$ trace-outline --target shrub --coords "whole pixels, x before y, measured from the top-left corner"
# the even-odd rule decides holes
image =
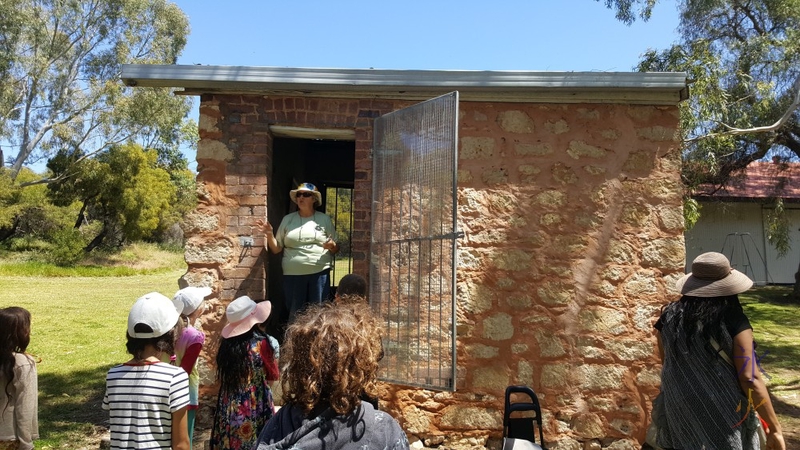
[[[73,266],[85,256],[85,251],[86,241],[79,230],[72,228],[64,228],[55,232],[52,239],[53,245],[47,254],[49,262],[61,266]]]

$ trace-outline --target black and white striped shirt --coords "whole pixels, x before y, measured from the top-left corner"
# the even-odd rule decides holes
[[[182,368],[159,362],[154,364],[138,365],[118,365],[109,370],[106,381],[106,391],[102,407],[109,410],[111,449],[170,449],[172,440],[172,413],[186,407],[189,402],[188,376]]]

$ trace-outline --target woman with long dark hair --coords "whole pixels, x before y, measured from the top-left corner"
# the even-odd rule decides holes
[[[25,352],[30,341],[31,315],[26,309],[19,307],[7,307],[0,309],[0,450],[25,450],[34,449],[33,440],[38,438],[38,385],[35,359]]]
[[[782,430],[772,405],[758,362],[752,328],[739,302],[738,294],[747,290],[754,284],[747,276],[733,269],[725,256],[714,251],[699,256],[692,262],[692,272],[679,279],[676,286],[682,295],[681,299],[665,306],[655,326],[663,363],[661,392],[653,403],[654,443],[662,449],[763,449],[760,436],[766,433],[765,448],[785,450]]]
[[[278,341],[264,333],[259,326],[270,316],[271,306],[269,301],[256,302],[244,295],[232,301],[225,310],[228,323],[223,329],[216,359],[218,380],[220,385],[210,442],[210,450],[248,450],[252,448],[263,426],[274,415],[274,406],[271,385],[278,377],[277,355],[278,351]]]

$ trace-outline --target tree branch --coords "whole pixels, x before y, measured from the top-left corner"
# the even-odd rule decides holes
[[[791,87],[794,92],[794,98],[780,119],[771,125],[759,127],[743,128],[732,127],[726,124],[720,123],[728,130],[722,132],[705,134],[686,140],[687,143],[696,142],[705,139],[721,136],[728,136],[770,132],[778,130],[788,122],[800,106],[800,74]]]

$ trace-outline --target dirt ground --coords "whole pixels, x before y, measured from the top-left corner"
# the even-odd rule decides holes
[[[774,373],[788,379],[796,380],[791,384],[770,388],[771,395],[774,409],[779,416],[785,440],[787,445],[787,449],[800,449],[800,381],[799,374],[787,370],[773,369]]]

